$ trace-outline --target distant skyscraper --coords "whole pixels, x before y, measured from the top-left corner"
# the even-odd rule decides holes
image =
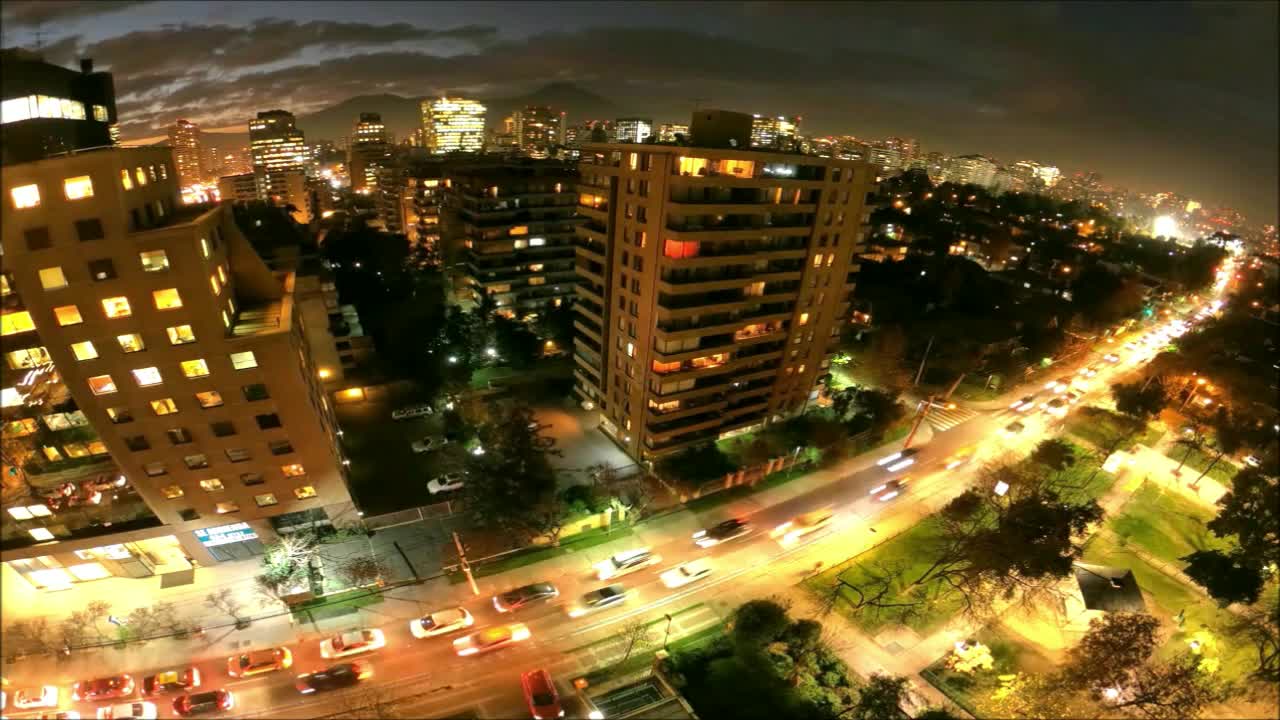
[[[766,117],[754,114],[752,123],[751,138],[751,146],[755,148],[781,150],[786,151],[791,150],[798,133],[800,117]]]
[[[555,110],[548,106],[527,106],[513,115],[513,134],[520,151],[534,158],[546,158],[555,147],[564,144],[565,120],[565,113]]]
[[[301,179],[292,176],[297,175],[304,179],[310,155],[305,140],[304,133],[296,127],[294,114],[281,110],[258,112],[256,119],[249,121],[250,147],[259,199],[272,201],[282,205],[293,204],[301,210],[306,200],[296,194],[303,184]]]
[[[636,143],[643,142],[653,133],[653,124],[650,118],[618,118],[614,126],[614,142],[629,142]]]
[[[422,122],[427,147],[434,153],[441,154],[452,152],[479,152],[484,148],[486,107],[477,101],[460,98],[424,99],[421,104]]]
[[[184,119],[179,119],[169,130],[169,141],[174,150],[175,164],[181,187],[187,187],[201,183],[204,178],[202,159],[202,145],[200,139],[201,134],[197,125]]]
[[[672,123],[663,123],[659,126],[658,135],[659,142],[674,142],[677,135],[683,135],[687,140],[689,133],[689,126],[686,124]]]
[[[948,158],[943,164],[944,181],[961,184],[974,184],[984,187],[990,187],[994,184],[997,166],[992,160],[981,155],[965,155]]]
[[[376,113],[362,113],[353,130],[348,151],[348,169],[352,191],[367,193],[378,186],[378,170],[387,166],[391,153],[386,137],[386,131],[380,115]]]

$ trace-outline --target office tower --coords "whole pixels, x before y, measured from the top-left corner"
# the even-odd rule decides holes
[[[792,151],[799,129],[800,117],[770,117],[753,115],[750,143],[751,147],[784,151]]]
[[[20,49],[0,50],[0,136],[4,149],[3,163],[23,162],[38,159],[55,153],[116,144],[111,131],[117,120],[113,79],[110,73],[94,72],[92,59],[81,60],[79,72],[44,62],[39,55]]]
[[[801,411],[818,393],[840,332],[850,318],[850,298],[875,184],[875,169],[864,163],[748,149],[752,116],[703,110],[694,115],[689,146],[605,144],[585,146],[581,157],[578,211],[587,219],[578,229],[577,335],[575,341],[576,391],[587,409],[600,408],[601,428],[637,460],[652,459],[780,420]]]
[[[990,187],[994,184],[997,167],[996,163],[982,155],[964,155],[947,158],[943,164],[944,181],[959,184],[974,184],[984,187]]]
[[[380,115],[376,113],[362,113],[353,130],[348,148],[348,166],[351,188],[354,192],[369,194],[379,186],[377,177],[379,169],[387,165],[390,158],[391,150],[386,137],[386,131]]]
[[[256,119],[249,121],[249,130],[251,155],[259,199],[269,201],[282,206],[292,204],[301,211],[305,201],[301,191],[305,185],[305,174],[310,155],[303,132],[297,128],[293,114],[282,110],[271,110],[258,113]]]
[[[238,229],[228,205],[181,206],[172,150],[166,147],[97,149],[3,166],[2,178],[4,269],[0,344],[7,366],[1,392],[6,443],[28,437],[28,449],[13,475],[25,482],[7,491],[26,495],[21,512],[0,514],[6,583],[18,574],[37,588],[55,589],[110,576],[139,577],[191,568],[190,558],[203,565],[260,554],[277,527],[303,525],[354,515],[343,475],[332,410],[309,357],[301,318],[293,312],[293,273],[271,273]]]
[[[222,201],[228,201],[236,203],[247,203],[258,199],[257,188],[257,182],[253,173],[242,173],[242,174],[223,176],[218,179],[219,196]]]
[[[502,313],[511,317],[523,317],[544,308],[557,307],[572,298],[576,277],[574,269],[574,226],[579,223],[574,186],[577,177],[572,168],[554,161],[528,161],[524,162],[463,166],[449,169],[445,203],[461,234],[460,252],[475,301],[488,294]]]
[[[180,118],[169,130],[169,142],[174,151],[174,163],[177,170],[180,187],[188,187],[202,183],[204,178],[202,159],[203,151],[199,129],[196,124]]]
[[[689,128],[687,124],[671,123],[662,123],[659,127],[658,138],[660,142],[672,142],[676,141],[676,136],[680,135],[687,138],[689,132]]]
[[[433,153],[442,154],[452,152],[479,152],[484,148],[486,107],[477,101],[460,98],[423,99],[421,106],[423,132],[427,146]]]
[[[636,143],[643,143],[653,132],[653,122],[647,118],[620,118],[615,121],[613,128],[613,141],[621,143],[631,142]]]
[[[516,112],[513,117],[513,134],[520,151],[531,157],[541,159],[548,157],[555,148],[564,144],[565,120],[565,113],[555,110],[548,106],[528,106]]]
[[[897,148],[883,143],[878,143],[868,147],[866,161],[882,171],[892,170],[901,168],[903,164],[901,151]]]

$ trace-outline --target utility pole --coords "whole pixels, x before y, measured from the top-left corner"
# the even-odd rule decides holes
[[[932,335],[929,340],[923,357],[914,381],[913,385],[918,386],[921,380],[930,351],[935,338]]]
[[[459,558],[460,567],[466,578],[474,595],[479,596],[480,592],[471,570],[469,563],[466,558],[462,543],[456,531],[453,531],[452,535]]]
[[[903,444],[903,450],[906,450],[910,445],[921,423],[925,418],[933,406],[935,395],[930,395],[928,399],[925,401],[923,409],[918,413],[911,429]]]

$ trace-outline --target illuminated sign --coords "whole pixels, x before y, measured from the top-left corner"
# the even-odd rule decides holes
[[[254,539],[258,537],[255,531],[245,522],[241,522],[210,528],[193,530],[193,533],[200,542],[207,547],[211,547]]]

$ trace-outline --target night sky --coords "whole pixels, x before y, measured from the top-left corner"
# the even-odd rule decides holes
[[[302,115],[357,95],[383,92],[411,96],[451,92],[496,96],[525,94],[553,81],[568,81],[659,121],[685,121],[694,103],[758,113],[804,115],[804,132],[916,137],[926,149],[952,154],[984,153],[1004,162],[1025,159],[1103,173],[1105,181],[1144,191],[1174,190],[1207,204],[1231,204],[1256,223],[1276,223],[1278,140],[1278,3],[960,3],[704,3],[122,2],[4,2],[2,45],[35,47],[37,27],[47,60],[71,64],[81,55],[114,72],[125,138],[158,134],[179,116],[211,128],[243,125],[256,110],[281,107]]]

